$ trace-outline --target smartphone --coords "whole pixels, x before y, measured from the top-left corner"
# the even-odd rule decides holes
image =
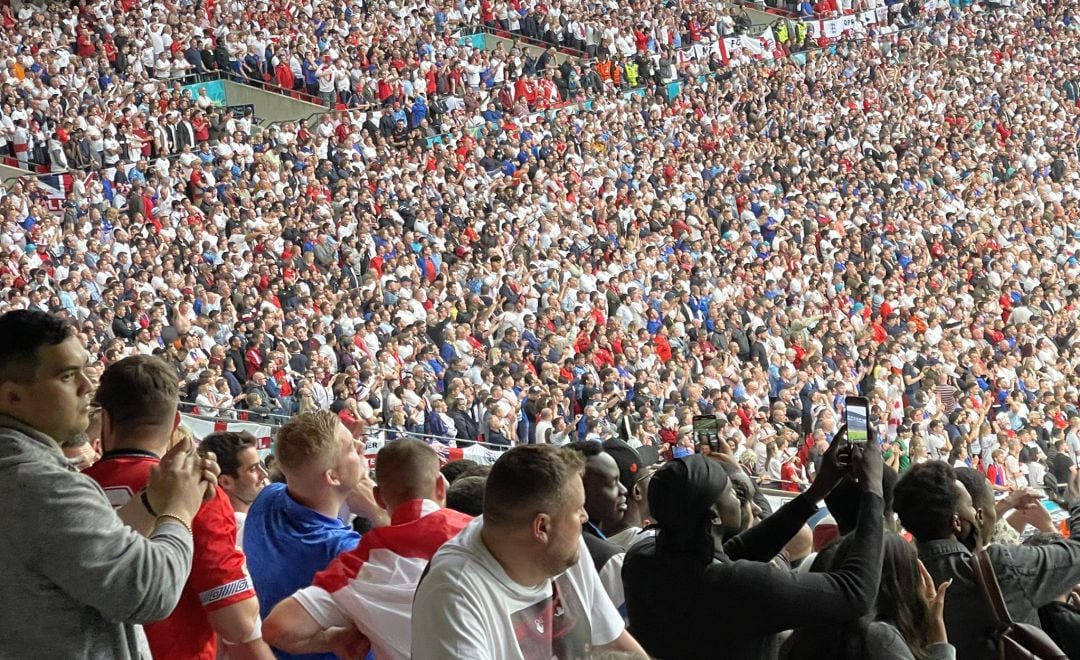
[[[845,400],[845,420],[847,427],[847,441],[851,444],[859,444],[866,443],[869,437],[868,402],[866,398],[862,397],[848,396]]]
[[[692,424],[693,431],[695,438],[695,444],[707,444],[713,450],[718,450],[718,437],[719,423],[716,415],[699,415],[693,417]]]

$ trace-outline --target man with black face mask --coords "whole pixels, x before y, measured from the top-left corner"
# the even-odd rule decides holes
[[[967,479],[959,481],[957,471],[944,462],[933,461],[912,466],[901,478],[894,489],[894,507],[904,528],[916,538],[920,558],[936,584],[952,580],[945,606],[945,623],[949,639],[955,646],[958,660],[979,660],[995,657],[994,617],[973,574],[971,556],[985,545],[984,535],[993,529],[996,514],[989,482]],[[1080,473],[1074,471],[1070,478],[1067,496],[1070,507],[1070,538],[1039,547],[991,545],[986,547],[1009,612],[1015,622],[1039,625],[1038,608],[1055,600],[1061,594],[1062,586],[1080,582]],[[967,488],[975,489],[974,498]]]

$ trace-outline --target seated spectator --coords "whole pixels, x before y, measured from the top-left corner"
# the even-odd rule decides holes
[[[486,476],[463,476],[452,483],[447,492],[447,508],[464,513],[471,516],[479,516],[483,514],[484,496],[486,481]]]
[[[418,588],[413,605],[413,659],[432,660],[454,657],[515,659],[583,656],[590,652],[621,651],[643,654],[641,647],[625,629],[620,616],[601,585],[581,535],[581,528],[587,521],[582,476],[586,463],[579,454],[550,445],[529,445],[512,448],[498,458],[487,479],[484,516],[475,520],[437,552]]]
[[[742,510],[727,473],[717,460],[697,455],[671,461],[655,473],[649,487],[650,510],[657,523],[658,535],[636,543],[627,554],[623,574],[631,630],[650,654],[658,657],[701,658],[715,654],[715,636],[671,634],[681,623],[705,612],[724,612],[721,634],[726,651],[736,657],[772,657],[777,653],[779,632],[804,626],[838,624],[860,618],[870,611],[879,588],[882,528],[881,454],[874,442],[852,449],[852,467],[862,490],[854,550],[835,572],[816,574],[776,570],[770,563],[817,509],[817,503],[831,490],[847,470],[837,459],[843,440],[835,438],[813,486],[757,525],[742,532]]]
[[[99,484],[73,470],[58,446],[87,429],[93,385],[88,375],[86,350],[68,321],[40,311],[13,311],[0,316],[0,487],[0,555],[5,563],[0,582],[6,605],[0,609],[0,657],[25,657],[29,650],[36,657],[71,658],[75,657],[142,658],[148,654],[140,627],[168,616],[176,606],[191,569],[193,549],[191,523],[202,504],[203,494],[216,483],[216,465],[208,459],[198,459],[190,442],[172,447],[153,471],[144,494],[115,512]]]
[[[236,523],[229,499],[219,484],[211,500],[205,501],[191,522],[195,540],[195,557],[190,575],[176,608],[169,616],[144,628],[154,658],[167,659],[216,658],[219,638],[233,658],[273,658],[261,636],[258,601],[245,568],[244,554],[237,549]],[[103,373],[94,399],[101,408],[102,441],[105,449],[104,457],[85,473],[101,485],[113,506],[118,509],[145,490],[152,470],[168,449],[179,421],[177,376],[168,364],[159,357],[136,355],[110,364]]]
[[[943,616],[948,581],[936,588],[918,558],[914,547],[894,532],[886,531],[884,540],[881,585],[871,613],[864,617],[838,625],[808,626],[796,630],[784,644],[781,656],[785,660],[796,660],[827,657],[839,659],[952,660],[956,651],[948,642]],[[850,554],[856,541],[855,535],[848,535],[838,543],[823,571],[837,571]]]
[[[356,548],[337,557],[327,568],[316,575],[313,583],[277,605],[266,622],[267,639],[276,647],[292,653],[332,650],[327,638],[331,629],[356,627],[377,658],[409,660],[411,651],[410,621],[413,595],[422,574],[431,558],[440,546],[463,529],[472,517],[444,508],[448,484],[439,472],[439,458],[425,442],[414,439],[403,439],[384,446],[377,454],[375,500],[390,514],[390,525],[367,532]]]
[[[1042,629],[1056,642],[1069,658],[1080,657],[1080,595],[1078,591],[1080,585],[1067,585],[1067,589],[1058,599],[1039,608],[1039,619]],[[1060,533],[1037,533],[1025,541],[1025,545],[1036,547],[1065,539]]]
[[[478,462],[468,459],[463,459],[448,462],[440,468],[441,472],[451,486],[456,480],[462,476],[464,472],[478,466]]]
[[[326,410],[294,416],[278,432],[274,449],[276,462],[285,478],[286,483],[273,483],[263,488],[249,509],[245,523],[243,548],[259,600],[261,615],[266,619],[276,604],[310,584],[315,574],[341,553],[355,548],[361,537],[338,517],[346,506],[354,513],[377,519],[363,457],[358,454],[356,443],[336,415]],[[277,657],[332,658],[328,653],[293,655],[278,652]]]
[[[984,505],[994,499],[988,481],[981,484],[983,492],[976,500],[983,504],[977,513],[970,494],[957,477],[956,471],[943,462],[932,461],[913,467],[901,477],[894,490],[894,507],[904,528],[913,535],[918,545],[919,556],[936,583],[953,580],[945,610],[945,622],[949,638],[956,647],[958,660],[992,657],[997,646],[994,619],[980,587],[975,581],[971,566],[971,553],[983,548],[982,537],[989,518],[995,516],[994,507]],[[990,545],[986,547],[1010,614],[1015,621],[1039,626],[1038,608],[1056,600],[1061,594],[1063,585],[1080,583],[1080,540],[1072,538],[1038,547]],[[1067,496],[1071,505],[1069,523],[1071,532],[1080,534],[1080,475],[1073,473]]]
[[[213,433],[204,437],[199,445],[200,454],[212,453],[216,457],[221,468],[219,484],[227,495],[233,507],[237,528],[237,548],[242,547],[244,522],[251,505],[261,491],[268,483],[268,470],[258,454],[256,437],[245,431],[237,432],[224,431]]]

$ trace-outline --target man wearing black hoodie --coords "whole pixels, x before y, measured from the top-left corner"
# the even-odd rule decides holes
[[[636,543],[627,554],[623,574],[631,632],[652,657],[687,659],[717,657],[719,639],[726,658],[776,658],[779,631],[806,626],[840,623],[866,615],[875,601],[879,587],[882,556],[882,458],[876,440],[847,449],[842,434],[834,438],[818,477],[809,489],[767,519],[722,543],[715,538],[740,528],[741,508],[726,472],[717,460],[698,454],[670,462],[654,474],[649,489],[650,512],[657,522],[658,536]],[[817,504],[845,474],[846,454],[861,490],[856,549],[833,573],[803,574],[778,569],[770,563],[817,509]],[[717,635],[684,635],[686,623],[707,621]]]

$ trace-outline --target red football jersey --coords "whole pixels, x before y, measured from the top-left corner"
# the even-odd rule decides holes
[[[192,523],[194,535],[194,553],[192,571],[176,608],[168,618],[144,627],[154,660],[213,660],[216,656],[217,640],[206,613],[255,596],[254,588],[246,572],[244,554],[236,548],[237,528],[233,508],[227,494],[218,486],[216,498],[204,503]],[[151,453],[137,450],[118,450],[105,453],[102,459],[84,472],[102,486],[114,507],[118,508],[145,489],[151,469],[160,460]]]

